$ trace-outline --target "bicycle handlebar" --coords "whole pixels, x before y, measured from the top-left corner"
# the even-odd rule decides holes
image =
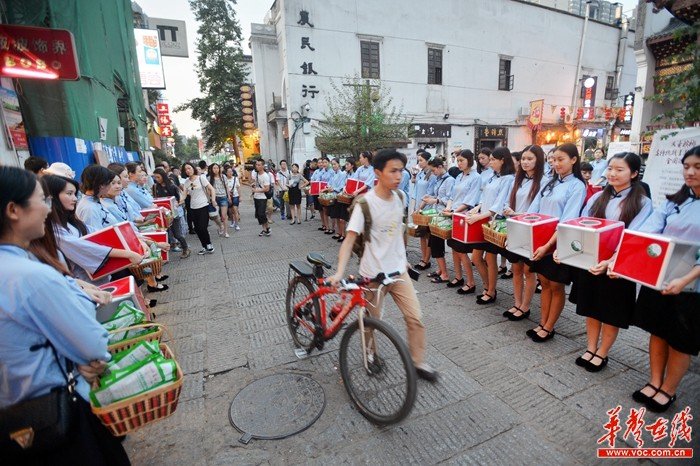
[[[400,276],[400,272],[396,271],[388,274],[380,273],[374,278],[357,277],[357,278],[351,276],[342,280],[338,285],[339,288],[346,288],[350,285],[366,286],[372,283],[379,283],[385,286],[397,282],[394,278]],[[324,281],[322,286],[331,286],[331,282]]]

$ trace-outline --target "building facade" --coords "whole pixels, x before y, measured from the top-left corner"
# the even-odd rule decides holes
[[[446,155],[456,149],[506,145],[518,149],[533,142],[557,143],[564,138],[577,139],[585,129],[591,134],[610,132],[609,124],[595,111],[577,123],[577,108],[583,106],[583,93],[577,95],[586,77],[597,84],[588,91],[587,102],[591,107],[619,105],[621,96],[634,90],[636,71],[632,44],[623,39],[623,28],[589,20],[585,37],[582,41],[583,17],[524,1],[435,0],[428,8],[424,2],[409,0],[401,3],[401,12],[384,3],[367,0],[313,2],[306,0],[276,0],[263,23],[250,27],[256,95],[256,111],[262,155],[274,159],[290,158],[299,163],[321,154],[315,147],[316,132],[327,111],[327,98],[332,94],[332,82],[339,84],[347,76],[380,80],[413,123],[417,134],[407,149],[423,148]],[[544,100],[541,132],[535,136],[527,125],[531,101]],[[578,56],[583,42],[583,53],[577,80]],[[544,134],[552,136],[544,142]]]

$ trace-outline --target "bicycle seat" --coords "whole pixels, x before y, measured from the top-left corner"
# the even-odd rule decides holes
[[[314,273],[311,267],[308,263],[300,261],[294,261],[289,264],[291,269],[295,271],[299,275],[306,277],[314,277]]]
[[[321,253],[312,252],[307,255],[307,261],[312,264],[316,266],[322,266],[327,269],[329,269],[333,266],[327,262]]]

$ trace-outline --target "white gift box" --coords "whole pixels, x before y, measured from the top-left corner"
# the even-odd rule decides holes
[[[687,275],[695,265],[700,247],[700,243],[692,243],[661,235],[625,230],[622,236],[617,256],[611,271],[624,278],[657,290],[662,290],[669,281]],[[693,281],[685,289],[689,291],[694,290],[697,281]]]
[[[625,228],[624,222],[590,217],[580,217],[559,224],[557,230],[557,254],[560,261],[565,264],[586,270],[605,260],[609,259],[614,255]]]
[[[507,219],[507,238],[506,249],[514,253],[530,259],[532,259],[534,251],[543,246],[551,239],[556,230],[559,218],[537,213],[529,213],[511,217]]]

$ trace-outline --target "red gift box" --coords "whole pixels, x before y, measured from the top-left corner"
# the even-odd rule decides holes
[[[344,190],[351,195],[359,189],[365,186],[365,183],[361,181],[354,179],[347,179]]]
[[[311,181],[310,194],[313,195],[319,195],[328,187],[328,183],[323,181]]]
[[[622,236],[618,252],[612,271],[624,278],[661,291],[669,281],[686,275],[695,265],[700,244],[687,242],[666,236],[625,230]],[[686,290],[694,290],[696,280],[687,285]]]
[[[618,246],[625,228],[624,222],[590,217],[580,217],[559,224],[557,230],[557,256],[562,263],[586,270],[613,256]]]
[[[603,186],[597,185],[592,185],[591,187],[594,194],[603,190]]]
[[[128,250],[135,252],[139,254],[144,254],[143,248],[135,230],[130,222],[122,222],[84,236],[83,238],[94,243],[114,248]],[[133,264],[127,259],[109,257],[101,267],[92,275],[88,273],[91,280],[95,280],[127,268]]]
[[[464,213],[453,213],[452,239],[464,243],[480,243],[485,242],[482,225],[489,222],[489,218],[485,218],[470,225],[467,222],[468,214]]]
[[[147,237],[155,242],[164,243],[168,243],[168,235],[167,231],[153,231],[151,232],[144,232],[140,233],[145,237]],[[169,261],[169,251],[161,250],[161,257],[163,261]]]
[[[164,208],[174,213],[176,211],[178,203],[174,196],[168,196],[170,197],[155,198],[153,202],[156,206]]]
[[[506,244],[507,250],[531,259],[535,251],[546,244],[551,238],[556,230],[559,219],[556,217],[535,213],[516,215],[507,219],[507,234],[508,240]]]
[[[97,307],[97,318],[100,323],[104,322],[116,312],[118,305],[125,300],[131,301],[134,306],[138,308],[143,312],[150,316],[149,311],[146,305],[143,295],[137,285],[133,276],[128,276],[121,279],[110,282],[100,286],[99,288],[105,291],[109,291],[112,295],[112,301],[105,305],[101,305]]]
[[[145,209],[141,210],[141,215],[145,218],[151,215],[155,214],[155,223],[159,228],[163,229],[167,229],[168,225],[164,209],[160,207],[155,207],[157,208],[153,208]]]

